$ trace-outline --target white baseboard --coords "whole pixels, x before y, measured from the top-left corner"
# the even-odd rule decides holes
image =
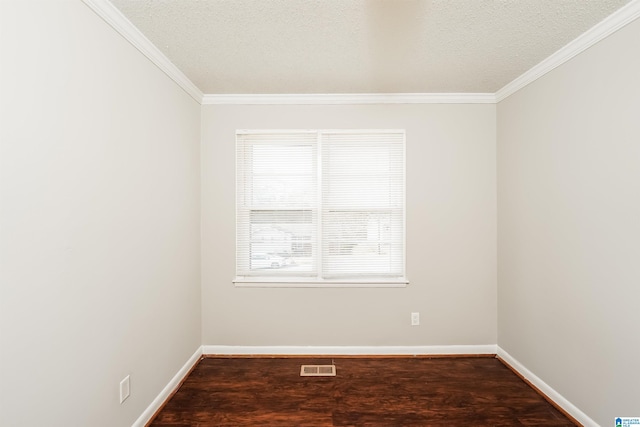
[[[517,360],[499,346],[497,346],[497,356],[503,360],[508,364],[527,380],[565,411],[579,422],[585,427],[600,427],[597,423],[569,401],[529,370]]]
[[[497,345],[455,345],[433,346],[236,346],[204,345],[203,350],[203,355],[464,355],[487,354],[496,354]]]
[[[153,416],[177,388],[196,363],[199,361],[203,353],[203,348],[201,345],[158,395],[140,416],[132,425],[132,427],[143,427],[150,421]]]
[[[238,346],[206,345],[199,347],[131,427],[144,427],[169,397],[203,355],[351,355],[413,355],[417,356],[432,355],[468,355],[495,354],[515,370],[576,420],[586,427],[600,427],[597,423],[533,373],[499,346],[492,345],[454,345],[432,346]]]

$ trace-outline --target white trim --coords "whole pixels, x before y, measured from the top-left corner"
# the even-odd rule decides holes
[[[316,234],[312,245],[312,258],[315,264],[315,270],[317,274],[314,280],[324,281],[323,273],[324,269],[323,259],[324,255],[323,219],[324,218],[323,211],[323,144],[324,136],[322,132],[317,131],[316,171],[316,198],[315,202],[317,208],[315,212],[317,221],[315,230]],[[308,280],[305,280],[301,287],[314,287],[309,285]],[[242,287],[246,285],[234,281],[235,287]]]
[[[600,427],[596,422],[524,366],[498,345],[489,344],[487,345],[450,345],[428,346],[246,346],[204,345],[198,348],[195,352],[133,424],[132,427],[144,427],[158,410],[167,400],[202,356],[256,355],[280,355],[284,356],[293,355],[378,356],[400,356],[479,355],[496,355],[509,365],[530,382],[549,398],[585,427]]]
[[[499,90],[494,94],[496,102],[499,102],[556,68],[628,24],[640,17],[640,0],[632,0],[632,1],[584,33],[538,64]]]
[[[409,282],[405,279],[397,281],[375,281],[371,280],[357,281],[336,280],[324,279],[320,280],[308,279],[298,279],[285,277],[273,278],[268,278],[262,277],[258,278],[248,277],[243,277],[232,280],[235,287],[242,288],[406,288]]]
[[[391,355],[473,355],[484,354],[491,355],[496,354],[497,345],[452,345],[430,346],[236,346],[214,345],[203,345],[203,355],[310,355],[356,355],[360,356]]]
[[[281,134],[300,134],[304,133],[309,134],[332,134],[336,133],[343,134],[359,134],[363,133],[374,134],[397,133],[406,133],[406,129],[372,129],[364,128],[342,129],[300,129],[290,128],[288,129],[236,129],[236,136],[241,135]]]
[[[198,103],[202,103],[203,95],[202,91],[196,87],[186,75],[180,70],[109,1],[107,0],[82,0],[85,4],[136,48],[169,77],[173,80]]]
[[[335,179],[331,168],[325,169],[326,144],[324,138],[335,135],[338,140],[350,144],[360,144],[363,135],[376,136],[370,142],[364,141],[364,145],[381,146],[391,153],[383,160],[389,164],[389,197],[372,207],[366,195],[360,198],[360,208],[357,200],[348,206],[347,215],[354,211],[382,212],[390,215],[390,234],[380,241],[404,249],[406,241],[404,219],[405,205],[405,155],[406,133],[405,129],[391,130],[373,130],[359,129],[339,130],[333,129],[265,131],[236,129],[236,219],[238,223],[236,233],[236,278],[232,281],[238,287],[286,287],[291,288],[324,287],[359,287],[407,287],[404,269],[406,264],[404,251],[392,250],[388,255],[388,270],[383,266],[379,269],[369,260],[363,260],[365,269],[359,269],[357,262],[349,259],[336,269],[332,264],[325,265],[325,252],[329,239],[340,238],[341,234],[329,234],[325,236],[323,214],[335,208],[330,197],[335,189],[331,188],[331,194],[324,193],[323,179]],[[252,261],[253,257],[250,253],[255,243],[249,232],[256,209],[277,212],[296,212],[302,209],[314,216],[306,221],[317,233],[308,237],[312,247],[310,271],[301,271],[297,267],[289,270],[277,260],[266,261],[273,269],[258,269]],[[246,182],[251,181],[254,172],[251,166],[254,147],[267,140],[284,148],[302,146],[310,149],[312,163],[301,170],[311,187],[307,183],[303,190],[311,194],[314,189],[314,169],[318,198],[305,201],[297,197],[279,205],[277,201],[263,203],[254,201],[250,184],[247,188]],[[355,145],[348,145],[349,152],[353,155]],[[339,203],[337,208],[345,210]]]
[[[164,388],[132,425],[132,427],[144,427],[158,410],[167,400],[180,384],[189,372],[200,359],[203,354],[203,348],[201,345]]]
[[[565,411],[573,417],[585,427],[599,427],[598,424],[559,393],[552,388],[503,349],[497,345],[497,356],[502,359],[537,388]]]
[[[494,104],[501,101],[610,35],[640,17],[640,0],[633,0],[556,52],[503,87],[495,93],[416,93],[346,94],[205,94],[154,45],[108,0],[81,0],[91,9],[172,79],[195,100],[203,105],[341,105],[364,104]]]
[[[204,94],[202,101],[203,105],[299,105],[338,105],[361,104],[496,104],[495,94],[489,93],[393,93],[367,94],[360,94]]]

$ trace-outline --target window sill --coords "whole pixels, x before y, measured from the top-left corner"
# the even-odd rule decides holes
[[[233,281],[235,287],[254,288],[405,288],[409,283],[406,278],[390,279],[324,279],[299,278],[285,277],[236,277]]]

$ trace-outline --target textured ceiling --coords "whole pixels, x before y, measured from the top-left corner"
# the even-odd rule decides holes
[[[630,0],[112,0],[113,4],[184,73],[206,94],[352,93],[494,93],[624,5]]]

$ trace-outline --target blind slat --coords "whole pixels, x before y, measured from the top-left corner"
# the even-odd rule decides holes
[[[405,131],[350,131],[237,132],[237,208],[237,232],[236,255],[238,276],[310,276],[321,278],[403,277],[405,265],[404,243],[405,169]]]

